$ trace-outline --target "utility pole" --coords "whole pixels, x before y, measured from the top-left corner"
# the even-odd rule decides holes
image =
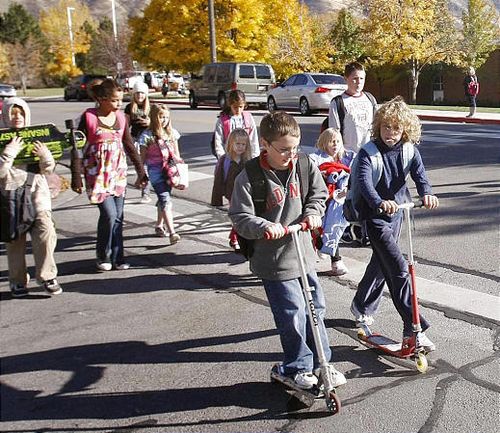
[[[115,0],[111,0],[112,8],[112,16],[113,32],[115,41],[117,44],[117,32],[116,17],[115,4]]]
[[[74,50],[73,34],[72,29],[71,11],[73,11],[76,9],[73,7],[67,7],[67,14],[68,24],[70,43],[71,54],[72,62],[72,66],[76,66]]]
[[[209,23],[210,43],[211,62],[217,62],[216,47],[215,21],[214,4],[214,0],[208,0]]]

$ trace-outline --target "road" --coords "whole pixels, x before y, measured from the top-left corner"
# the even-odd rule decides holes
[[[498,226],[500,219],[500,176],[498,171],[500,131],[500,126],[494,125],[424,122],[422,142],[419,148],[424,160],[435,193],[439,196],[441,205],[438,210],[431,212],[420,211],[416,215],[416,236],[415,253],[418,260],[424,267],[422,271],[427,277],[492,294],[498,294],[498,283],[500,279],[500,261],[498,243]],[[215,161],[209,150],[209,144],[218,111],[214,108],[200,108],[194,111],[183,105],[171,105],[174,126],[182,133],[181,145],[184,158],[190,165],[195,187],[185,192],[183,196],[205,203],[209,203],[211,188],[211,178]],[[51,121],[63,128],[65,118],[76,118],[90,103],[53,101],[49,102],[32,102],[33,118],[40,122]],[[314,146],[323,116],[301,116],[296,114],[302,133],[301,145],[304,150],[310,152]],[[253,112],[257,125],[266,112],[259,110]],[[356,257],[363,252],[353,251]]]
[[[175,218],[182,240],[174,246],[165,245],[165,240],[154,236],[155,207],[139,203],[139,191],[129,188],[125,210],[125,253],[133,268],[126,271],[96,272],[94,251],[97,211],[84,197],[67,191],[54,200],[54,217],[58,233],[56,260],[64,293],[52,299],[30,284],[31,295],[24,299],[12,299],[7,291],[5,253],[0,245],[0,329],[1,384],[0,431],[7,433],[36,432],[78,433],[255,432],[301,432],[493,433],[498,430],[500,343],[498,325],[471,320],[449,309],[423,305],[422,312],[432,324],[429,335],[439,348],[429,356],[431,366],[426,374],[416,373],[413,363],[383,356],[359,344],[349,307],[354,287],[328,275],[327,260],[317,264],[328,307],[326,324],[336,367],[345,374],[348,384],[338,390],[343,406],[339,415],[326,417],[321,400],[309,411],[289,413],[286,393],[281,386],[269,383],[269,369],[280,360],[280,345],[261,283],[249,274],[247,264],[227,248],[229,225],[225,212],[207,206],[214,160],[207,155],[211,127],[215,120],[216,110],[202,109],[195,112],[173,106],[174,125],[183,133],[182,152],[191,165],[193,181],[189,191],[178,193],[174,201]],[[53,102],[49,104],[33,103],[33,118],[55,118],[62,127],[64,118],[75,116],[90,104]],[[400,339],[401,322],[389,299],[384,299],[375,327],[394,339]],[[320,117],[299,118],[306,143],[313,143]],[[418,265],[417,270],[430,269],[450,284],[448,272],[456,273],[436,264]],[[436,168],[431,167],[432,182],[454,183],[453,179],[434,177]],[[366,249],[345,250],[345,255],[368,254]],[[488,279],[473,275],[471,270],[464,280],[476,278],[485,286]],[[427,230],[418,230],[418,243],[426,240]],[[431,249],[440,248],[437,237]],[[428,222],[419,218],[418,227]],[[256,113],[257,123],[263,113]]]

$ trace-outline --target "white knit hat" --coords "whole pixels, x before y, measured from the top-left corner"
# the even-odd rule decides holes
[[[146,83],[139,81],[137,81],[134,85],[132,91],[132,93],[140,93],[138,92],[148,95],[149,91],[148,85]]]

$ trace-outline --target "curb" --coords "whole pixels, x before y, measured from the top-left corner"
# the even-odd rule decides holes
[[[417,114],[420,120],[432,121],[451,122],[460,123],[483,124],[500,124],[500,119],[496,119],[474,118],[458,117],[450,116],[442,116],[422,114]]]

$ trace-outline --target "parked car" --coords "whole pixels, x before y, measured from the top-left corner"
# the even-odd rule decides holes
[[[164,77],[165,77],[165,74],[154,71],[152,72],[146,72],[144,76],[144,80],[148,87],[155,90],[155,91],[159,91],[162,90]]]
[[[254,104],[266,105],[267,98],[266,91],[275,85],[275,75],[273,69],[270,65],[261,63],[246,63],[226,62],[224,63],[213,63],[204,65],[198,74],[193,74],[191,80],[189,94],[189,101],[191,108],[196,108],[200,103],[217,104],[220,108],[224,107],[227,95],[231,90],[238,89],[242,90],[245,94],[247,103]]]
[[[0,83],[0,115],[2,114],[3,100],[5,98],[7,98],[16,96],[16,89],[12,85]]]
[[[103,80],[107,78],[105,75],[84,74],[73,78],[66,86],[64,90],[64,100],[68,101],[71,99],[75,99],[79,101],[86,99],[90,99],[87,90],[92,81],[99,79]]]
[[[169,91],[175,91],[181,94],[185,94],[185,85],[183,76],[179,73],[169,72],[164,79],[162,89],[162,93],[164,97],[166,96]]]
[[[14,86],[8,84],[0,83],[0,98],[5,98],[12,97],[16,96],[16,90]]]
[[[270,112],[280,109],[298,110],[302,115],[308,115],[315,111],[328,110],[331,100],[336,96],[344,92],[347,88],[345,80],[342,76],[336,74],[314,73],[302,73],[293,75],[279,85],[271,89],[267,93],[267,107]]]
[[[119,73],[116,77],[116,82],[126,91],[132,89],[137,81],[145,82],[145,77],[148,72],[146,71],[139,71],[124,71]]]

